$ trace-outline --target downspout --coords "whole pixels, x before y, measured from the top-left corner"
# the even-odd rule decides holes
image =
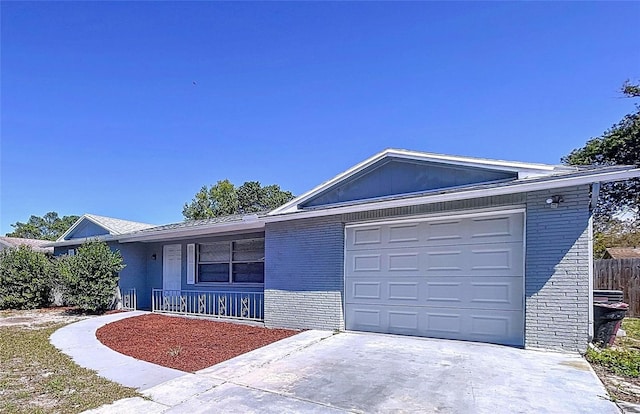
[[[591,187],[590,215],[588,223],[588,287],[588,331],[589,341],[593,340],[594,332],[594,316],[593,301],[594,279],[594,269],[593,246],[593,212],[596,207],[599,196],[600,186],[600,182],[594,182]]]

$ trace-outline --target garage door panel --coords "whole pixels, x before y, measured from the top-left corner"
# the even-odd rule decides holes
[[[361,250],[379,246],[396,247],[416,247],[458,245],[523,242],[523,214],[518,214],[458,219],[454,220],[423,221],[408,223],[398,223],[380,224],[352,227],[347,228],[347,250]]]
[[[493,214],[444,219],[372,224],[365,226],[346,226],[345,253],[345,312],[347,329],[455,339],[472,340],[522,346],[524,339],[524,268],[523,245],[524,213],[498,213]]]
[[[365,273],[370,277],[390,278],[408,276],[425,277],[445,275],[452,276],[477,275],[496,276],[506,276],[521,275],[523,271],[523,257],[522,244],[515,242],[511,243],[498,243],[491,245],[468,246],[464,248],[449,246],[426,248],[422,247],[394,248],[385,248],[350,251],[346,251],[346,269],[349,274]]]
[[[388,244],[409,243],[415,243],[420,241],[420,226],[419,222],[414,224],[387,225],[388,237]]]
[[[392,280],[374,279],[363,276],[350,278],[345,285],[345,301],[346,305],[355,304],[366,304],[373,305],[377,303],[395,306],[414,306],[419,307],[434,306],[450,308],[457,307],[472,309],[523,310],[523,286],[521,277],[466,277],[396,278]]]
[[[485,239],[489,239],[493,242],[500,241],[505,241],[502,239],[507,239],[522,240],[523,228],[523,224],[521,219],[522,215],[509,215],[511,216],[491,217],[482,217],[472,218],[468,220],[467,226],[470,238],[475,239],[474,242],[481,242]]]
[[[357,248],[361,247],[365,248],[369,248],[373,245],[380,245],[382,242],[382,226],[370,226],[368,227],[360,228],[356,228],[352,230],[352,234],[350,239],[353,247]]]
[[[521,312],[513,311],[476,311],[471,314],[454,309],[433,307],[425,308],[404,308],[400,310],[395,307],[387,306],[378,306],[372,309],[363,304],[357,307],[348,309],[347,314],[347,329],[374,332],[380,332],[409,335],[424,336],[447,339],[470,340],[515,345],[522,345],[522,335],[523,317]]]

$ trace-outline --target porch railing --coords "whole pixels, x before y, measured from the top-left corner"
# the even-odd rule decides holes
[[[260,292],[205,291],[152,289],[152,311],[156,312],[219,317],[248,320],[262,321],[264,309],[264,294]]]
[[[134,288],[125,290],[121,290],[121,300],[122,310],[133,311],[137,310],[137,302],[136,289]]]

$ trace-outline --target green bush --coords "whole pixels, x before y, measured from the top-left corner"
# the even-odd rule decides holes
[[[56,267],[58,276],[64,287],[64,297],[67,302],[78,307],[84,311],[95,313],[100,313],[110,309],[113,302],[119,279],[118,272],[124,268],[123,259],[118,251],[112,252],[106,243],[98,241],[91,241],[80,246],[74,256],[64,256],[59,258]]]
[[[50,302],[50,282],[52,271],[52,265],[48,257],[44,253],[33,251],[29,246],[20,246],[15,249],[7,249],[0,251],[0,309],[32,309],[47,306]]]
[[[601,350],[588,349],[585,356],[589,362],[600,365],[615,374],[630,377],[636,378],[640,376],[640,352],[629,350],[623,350],[609,348]]]

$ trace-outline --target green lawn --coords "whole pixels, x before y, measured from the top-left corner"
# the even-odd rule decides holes
[[[65,324],[58,324],[35,329],[29,329],[21,327],[0,327],[0,413],[78,413],[119,399],[140,395],[133,389],[124,387],[97,376],[94,371],[79,367],[67,356],[59,351],[49,343],[50,334]]]
[[[621,328],[625,330],[627,336],[617,338],[614,346],[600,351],[589,349],[586,354],[586,358],[592,363],[599,365],[613,374],[631,378],[636,378],[640,377],[640,319],[634,318],[624,318]]]

